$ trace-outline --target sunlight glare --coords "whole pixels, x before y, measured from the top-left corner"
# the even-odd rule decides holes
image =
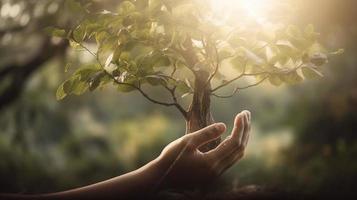
[[[270,7],[273,0],[210,0],[212,10],[218,18],[219,17],[221,21],[225,21],[226,19],[230,17],[237,16],[238,12],[240,14],[243,14],[239,12],[244,12],[243,15],[250,17],[259,23],[262,23],[266,22],[267,14],[268,7]]]

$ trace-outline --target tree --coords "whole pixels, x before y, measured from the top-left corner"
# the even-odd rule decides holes
[[[72,19],[77,18],[80,13],[73,12],[73,3],[65,0],[39,0],[35,1],[21,0],[6,0],[0,2],[1,11],[0,26],[0,35],[1,45],[0,55],[1,59],[0,66],[0,112],[6,109],[8,105],[15,102],[22,94],[26,88],[26,84],[31,78],[36,73],[50,62],[58,58],[62,58],[59,60],[65,60],[65,54],[69,46],[67,41],[52,40],[48,35],[44,34],[43,29],[51,25],[66,28],[73,26]],[[98,4],[97,6],[105,6],[105,4]],[[113,3],[108,0],[105,3]]]
[[[91,3],[82,4],[73,0],[66,1],[77,13],[83,14],[71,29],[50,28],[46,29],[54,36],[62,37],[68,40],[71,46],[76,49],[88,51],[95,59],[96,63],[82,64],[58,89],[56,95],[59,100],[70,94],[80,95],[87,91],[92,91],[113,82],[120,92],[138,91],[151,102],[165,106],[177,108],[186,121],[186,133],[193,132],[214,122],[210,109],[211,97],[226,98],[231,97],[241,90],[256,86],[265,81],[277,86],[286,83],[297,83],[302,81],[306,78],[322,77],[321,66],[328,62],[328,56],[342,53],[343,49],[330,53],[317,42],[318,36],[312,25],[301,28],[291,25],[269,25],[250,21],[242,15],[239,21],[228,20],[223,23],[215,18],[214,10],[207,1],[199,0],[190,1],[186,0],[158,0],[122,1],[116,12],[105,10],[101,12],[92,9]],[[146,89],[147,86],[160,87],[170,95],[171,101],[163,101],[149,94]],[[251,77],[255,78],[256,82],[237,86],[230,94],[224,95],[217,93],[223,88],[236,82]],[[188,109],[182,105],[181,99],[188,95],[193,95]],[[206,151],[217,145],[220,141],[214,141],[201,150]],[[234,77],[225,70],[226,65],[235,70]]]
[[[4,1],[0,2],[1,9],[0,30],[1,49],[0,54],[1,59],[0,66],[0,111],[19,97],[25,88],[27,80],[37,71],[49,61],[57,57],[63,56],[68,45],[66,41],[62,41],[54,44],[49,37],[43,33],[42,29],[52,24],[61,25],[67,22],[67,14],[63,13],[61,19],[57,19],[58,10],[62,8],[62,1],[24,1],[18,0],[16,1]],[[46,49],[46,52],[43,53],[42,49]],[[19,47],[21,43],[21,49]]]

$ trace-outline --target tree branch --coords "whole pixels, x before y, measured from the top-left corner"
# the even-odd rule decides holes
[[[187,118],[187,111],[179,104],[175,95],[175,91],[172,91],[168,88],[169,89],[174,101],[173,103],[163,102],[155,99],[151,97],[139,86],[137,86],[133,84],[122,82],[121,82],[106,70],[105,69],[103,65],[101,63],[99,59],[97,54],[88,49],[86,46],[81,43],[76,42],[78,43],[78,44],[94,57],[102,69],[116,84],[121,85],[125,85],[131,87],[135,89],[141,93],[145,98],[153,103],[165,106],[175,106],[181,113],[184,117],[186,120]],[[168,78],[168,76],[164,76],[167,78]],[[174,78],[170,77],[171,78],[175,80]]]
[[[175,95],[174,91],[172,92],[171,93],[173,97],[174,102],[173,103],[163,102],[156,100],[151,97],[145,92],[144,92],[142,88],[135,85],[123,82],[118,81],[115,77],[112,76],[109,72],[105,71],[108,75],[112,77],[116,84],[122,85],[126,85],[134,88],[139,91],[142,95],[143,96],[147,99],[153,103],[161,105],[170,107],[171,106],[175,106],[180,112],[184,117],[186,120],[187,118],[187,111],[179,104]]]
[[[232,83],[241,78],[245,76],[255,76],[259,75],[270,74],[269,72],[261,72],[259,73],[250,73],[252,74],[243,73],[236,77],[226,82],[221,85],[216,87],[217,88],[215,88],[210,91],[214,92]]]
[[[174,68],[170,75],[170,77],[172,77],[173,78],[177,70],[177,66],[176,61],[173,65]]]
[[[256,86],[263,82],[271,76],[269,75],[268,75],[262,79],[254,84],[249,85],[244,87],[236,87],[232,93],[233,94],[227,95],[220,95],[213,93],[212,92],[212,96],[214,96],[220,98],[228,98],[232,97],[240,90],[244,89],[248,89],[248,88]]]
[[[164,86],[170,93],[175,104],[175,106],[181,113],[185,118],[186,120],[188,117],[188,112],[179,104],[175,93],[176,91],[176,86],[172,87],[174,88],[169,88],[168,86]]]
[[[49,60],[57,55],[64,53],[68,45],[68,43],[64,41],[57,44],[52,44],[50,39],[48,36],[44,41],[38,53],[26,63],[21,65],[15,64],[10,65],[3,68],[0,72],[0,82],[7,79],[4,77],[10,77],[10,82],[9,86],[1,91],[0,96],[0,110],[2,110],[5,106],[9,104],[19,97],[24,88],[26,81],[30,78],[33,73],[41,67]]]
[[[219,56],[218,52],[217,47],[215,44],[214,46],[216,57],[216,65],[214,71],[210,76],[207,81],[206,85],[210,83],[211,81],[217,73],[219,68]]]
[[[301,63],[301,64],[295,67],[284,72],[268,72],[268,71],[253,73],[245,73],[245,70],[239,75],[236,77],[218,86],[211,90],[211,92],[214,92],[232,83],[245,76],[250,76],[267,75],[282,74],[287,74],[297,70],[303,66],[303,63]]]
[[[246,73],[245,73],[247,61],[245,61],[243,71],[241,74],[234,78],[226,82],[219,86],[218,86],[210,91],[212,92],[212,93],[220,89],[221,88],[222,88],[232,83],[237,80],[246,75]]]

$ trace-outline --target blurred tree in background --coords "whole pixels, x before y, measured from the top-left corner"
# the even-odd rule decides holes
[[[69,5],[60,0],[0,0],[0,7],[0,178],[1,192],[26,192],[30,193],[56,191],[84,185],[106,179],[132,170],[157,156],[166,144],[184,133],[185,127],[179,126],[185,122],[178,118],[173,109],[163,110],[158,106],[148,104],[136,92],[124,96],[109,88],[58,103],[55,98],[55,90],[65,76],[63,69],[69,59],[74,64],[91,60],[84,52],[69,50],[67,42],[48,37],[42,30],[49,26],[70,27],[77,13],[70,12]],[[303,0],[296,3],[296,24],[314,24],[323,37],[322,41],[332,50],[343,46],[347,53],[330,63],[331,67],[324,67],[325,78],[315,81],[310,81],[300,86],[281,87],[277,88],[265,85],[260,88],[242,92],[240,96],[218,102],[213,100],[213,112],[217,121],[230,122],[235,113],[243,109],[251,110],[255,120],[253,136],[245,160],[230,170],[225,177],[226,184],[216,190],[235,190],[244,185],[254,184],[291,190],[300,193],[318,193],[355,196],[357,163],[355,159],[357,151],[356,137],[357,75],[356,67],[357,25],[354,21],[357,2],[353,0],[319,0],[313,1]],[[95,1],[94,6],[99,9],[117,6],[121,1]],[[160,91],[152,90],[153,94],[160,96]],[[129,101],[131,106],[125,106]]]
[[[286,153],[289,157],[286,159],[288,164],[292,166],[292,171],[297,171],[293,175],[297,178],[300,188],[307,184],[311,187],[306,191],[314,193],[319,192],[329,195],[333,195],[342,194],[346,196],[356,196],[357,163],[351,159],[357,156],[357,147],[356,138],[357,128],[356,124],[357,120],[357,96],[356,39],[357,31],[356,22],[352,19],[356,17],[353,7],[357,6],[357,2],[348,0],[340,2],[330,0],[324,2],[325,6],[321,9],[319,13],[315,13],[313,8],[318,6],[317,2],[312,4],[309,8],[306,3],[303,8],[312,14],[311,17],[324,31],[333,33],[325,36],[325,41],[329,42],[331,46],[342,44],[348,51],[344,57],[337,61],[330,63],[337,66],[328,69],[326,79],[316,82],[310,87],[305,86],[294,88],[294,97],[291,102],[291,107],[286,111],[295,115],[287,117],[290,124],[295,127],[297,136],[294,143]]]

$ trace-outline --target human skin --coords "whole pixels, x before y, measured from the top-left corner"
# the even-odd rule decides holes
[[[8,194],[0,195],[0,199],[42,199],[47,200],[64,199],[128,199],[148,197],[163,189],[192,187],[209,183],[220,176],[226,170],[243,157],[245,149],[247,145],[251,128],[251,115],[249,111],[243,111],[236,116],[234,120],[234,126],[230,135],[221,142],[216,148],[204,153],[197,149],[201,146],[220,137],[226,130],[225,124],[221,123],[216,123],[193,133],[184,136],[174,141],[167,145],[158,157],[144,166],[136,170],[108,180],[87,186],[62,192],[34,195],[22,195]]]

